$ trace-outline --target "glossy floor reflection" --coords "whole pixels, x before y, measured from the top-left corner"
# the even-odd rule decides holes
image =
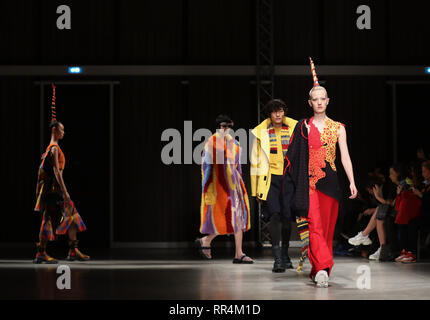
[[[301,300],[330,299],[385,299],[430,300],[430,261],[413,264],[371,262],[359,257],[335,257],[335,264],[329,288],[316,288],[307,276],[311,266],[307,263],[302,274],[292,270],[279,274],[272,273],[271,269],[273,262],[267,249],[251,249],[246,252],[257,261],[252,265],[232,265],[231,249],[218,250],[216,259],[209,261],[203,261],[197,258],[191,249],[134,249],[122,250],[118,249],[92,253],[93,260],[88,262],[68,262],[60,259],[60,264],[69,266],[71,271],[71,290],[58,290],[57,285],[57,269],[58,265],[35,265],[27,257],[28,252],[14,253],[0,259],[0,299],[221,299],[232,300],[239,299],[262,300],[271,299],[280,300],[297,299]],[[370,289],[358,289],[357,281],[362,273],[357,273],[360,267],[370,271]],[[291,249],[292,262],[297,265],[299,253],[297,249]]]

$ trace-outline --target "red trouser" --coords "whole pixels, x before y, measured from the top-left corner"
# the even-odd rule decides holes
[[[309,228],[309,248],[308,255],[312,268],[310,276],[315,276],[318,271],[328,268],[328,272],[329,276],[333,265],[333,238],[338,212],[339,204],[337,200],[317,190],[310,192],[309,212],[308,216]]]

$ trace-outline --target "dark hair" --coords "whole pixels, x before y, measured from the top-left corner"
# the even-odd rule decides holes
[[[229,116],[225,114],[221,114],[217,116],[215,121],[217,129],[218,128],[219,128],[222,122],[223,123],[233,123],[233,122]]]
[[[420,184],[421,185],[423,178],[422,180],[421,166],[421,162],[417,161],[411,161],[408,165],[408,177],[410,177],[412,179],[414,187],[419,188]]]
[[[277,111],[281,109],[283,109],[285,114],[287,113],[287,110],[286,103],[280,99],[273,99],[268,102],[267,103],[264,108],[263,111],[264,116],[269,117],[270,117],[271,113]]]
[[[407,175],[407,171],[404,166],[404,165],[400,163],[396,163],[389,167],[391,168],[399,175],[398,178],[399,181],[406,179]]]
[[[58,129],[60,122],[58,121],[53,121],[55,122],[51,122],[49,125],[50,130],[51,129],[55,127],[57,129]]]
[[[423,164],[420,164],[428,170],[430,170],[430,160],[427,160],[421,163]]]
[[[368,177],[367,182],[366,180],[365,188],[372,188],[376,185],[382,186],[383,184],[383,182],[381,178],[375,177]]]

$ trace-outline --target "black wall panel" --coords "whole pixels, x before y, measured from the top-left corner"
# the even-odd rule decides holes
[[[33,211],[35,202],[35,191],[39,162],[41,154],[40,150],[39,131],[40,127],[38,91],[30,79],[9,79],[1,78],[0,83],[0,144],[1,148],[0,167],[0,175],[2,182],[2,193],[1,197],[2,209],[2,223],[3,227],[0,233],[0,241],[10,241],[14,242],[25,241],[33,241],[37,240],[39,216]]]
[[[0,64],[29,64],[36,63],[38,58],[38,54],[40,31],[38,27],[39,15],[40,8],[37,1],[18,0],[12,2],[0,1],[0,37],[2,44],[0,52]]]
[[[183,49],[185,37],[183,35],[184,19],[184,1],[178,0],[169,0],[153,1],[145,0],[143,1],[119,1],[119,12],[115,14],[119,20],[118,27],[119,39],[118,50],[120,53],[119,64],[183,64]]]
[[[40,59],[37,64],[64,64],[68,65],[79,64],[111,64],[115,63],[115,49],[117,45],[115,41],[115,27],[114,4],[114,0],[70,1],[60,1],[40,1],[38,9],[40,13],[39,28],[39,33],[40,41],[39,45]],[[71,9],[71,30],[59,30],[56,26],[57,16],[56,7],[63,4],[68,5]]]
[[[274,0],[274,56],[276,64],[295,64],[300,65],[308,63],[308,57],[323,57],[322,37],[320,38],[321,31],[320,27],[324,17],[318,12],[321,7],[320,1],[311,0],[297,1],[292,1]]]
[[[323,24],[320,35],[324,40],[324,64],[350,64],[354,65],[367,64],[384,64],[384,60],[386,56],[387,44],[386,36],[387,22],[387,6],[386,1],[370,1],[366,3],[356,0],[348,1],[337,0],[333,1],[324,1]],[[361,5],[368,5],[371,11],[371,30],[364,29],[360,31],[357,27],[357,18],[363,14],[356,14],[357,8]]]
[[[188,41],[189,64],[252,64],[255,59],[255,27],[253,22],[255,14],[253,1],[243,0],[227,1],[189,0]]]
[[[162,149],[161,134],[165,128],[183,128],[183,119],[182,115],[183,103],[182,99],[183,89],[179,78],[164,79],[160,78],[129,78],[121,80],[119,95],[120,105],[115,108],[115,217],[114,241],[172,241],[179,238],[183,231],[184,215],[189,201],[188,197],[182,197],[182,193],[188,194],[188,168],[184,166],[165,166],[161,161],[160,153]]]
[[[428,65],[430,56],[430,47],[428,39],[430,38],[430,29],[428,23],[428,14],[430,11],[430,3],[426,1],[417,1],[399,2],[389,1],[389,13],[390,17],[389,28],[389,33],[387,37],[389,40],[389,49],[387,58],[391,64],[420,65]]]

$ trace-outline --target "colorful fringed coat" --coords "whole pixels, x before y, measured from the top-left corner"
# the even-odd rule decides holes
[[[53,164],[54,160],[50,151],[53,146],[57,146],[59,153],[59,162],[60,170],[64,170],[65,164],[65,157],[60,147],[56,144],[50,144],[47,148],[41,159],[41,163],[39,169],[36,190],[36,202],[34,210],[43,214],[39,237],[40,240],[52,241],[55,240],[55,234],[60,235],[66,234],[69,228],[74,224],[79,232],[85,231],[86,227],[75,206],[72,200],[68,203],[64,201],[61,189],[57,181],[54,173]]]
[[[230,234],[240,231],[248,231],[250,228],[250,211],[248,195],[243,181],[240,160],[241,149],[238,141],[228,134],[224,137],[217,133],[208,139],[203,151],[203,156],[201,169],[202,175],[201,221],[200,230],[201,234],[215,234],[219,235]]]

